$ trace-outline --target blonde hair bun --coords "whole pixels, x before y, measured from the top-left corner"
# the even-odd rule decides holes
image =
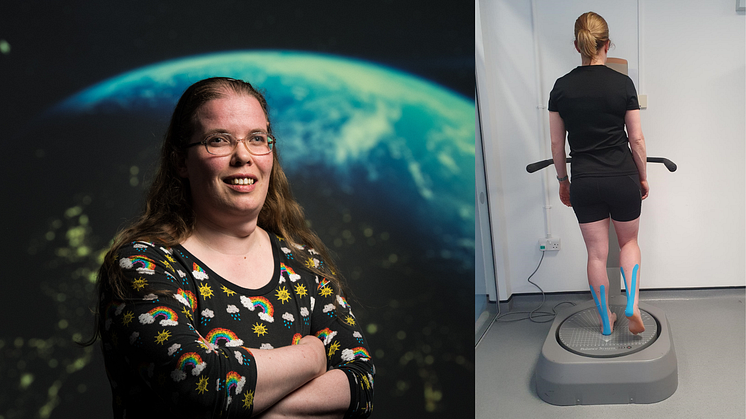
[[[577,47],[583,57],[592,59],[597,55],[599,50],[609,41],[609,32],[607,22],[599,14],[592,12],[586,12],[576,19],[574,29],[575,39]]]

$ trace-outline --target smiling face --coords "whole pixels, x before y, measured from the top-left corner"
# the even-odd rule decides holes
[[[256,220],[263,205],[267,194],[273,163],[273,153],[259,156],[250,154],[244,143],[240,143],[232,153],[226,156],[215,156],[208,153],[204,146],[200,145],[189,148],[183,163],[178,172],[181,176],[189,179],[192,198],[192,204],[198,220],[207,219],[214,223],[222,224],[236,218],[240,221]],[[253,97],[226,90],[225,96],[208,101],[197,110],[194,119],[194,133],[188,143],[200,142],[209,134],[217,132],[228,133],[239,140],[256,131],[268,131],[268,121],[260,103]]]

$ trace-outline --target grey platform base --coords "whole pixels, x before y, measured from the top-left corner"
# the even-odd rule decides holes
[[[555,319],[544,343],[536,369],[535,376],[537,394],[545,402],[556,405],[585,405],[608,404],[655,403],[670,397],[676,390],[678,385],[677,361],[669,323],[663,311],[647,304],[640,302],[638,306],[658,320],[658,337],[643,349],[632,353],[602,358],[586,356],[571,352],[561,346],[558,342],[558,328],[567,318],[580,311],[595,307],[593,300],[561,311]],[[626,305],[626,297],[619,296],[611,298],[609,306]],[[629,331],[615,329],[612,336],[616,333]],[[600,335],[600,324],[594,326]]]

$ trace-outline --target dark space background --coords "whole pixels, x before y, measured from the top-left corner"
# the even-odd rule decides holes
[[[170,1],[16,2],[0,6],[0,133],[2,148],[0,230],[4,238],[0,250],[6,262],[1,276],[0,316],[0,419],[34,417],[53,418],[110,417],[111,397],[98,346],[82,348],[72,342],[89,337],[92,329],[93,278],[101,252],[118,229],[139,212],[142,201],[111,206],[123,189],[144,188],[153,169],[154,149],[136,156],[137,165],[120,163],[121,136],[107,134],[107,130],[128,121],[126,116],[95,115],[52,124],[43,116],[49,108],[87,87],[130,70],[171,59],[221,51],[270,49],[325,53],[386,66],[440,85],[471,101],[474,91],[474,11],[472,3],[441,1],[313,2],[285,2],[281,5],[244,1]],[[349,280],[356,316],[363,325],[378,325],[367,331],[377,369],[374,418],[413,417],[473,417],[474,399],[472,324],[473,265],[455,265],[436,260],[430,272],[421,267],[416,256],[407,254],[418,238],[407,223],[388,216],[406,202],[364,203],[386,207],[366,220],[387,225],[385,236],[370,236],[370,228],[356,222],[345,196],[328,191],[321,203],[306,178],[290,179],[295,193],[322,239],[339,257],[339,265]],[[119,180],[93,198],[83,185],[100,176],[107,179],[115,174]],[[143,128],[158,140],[166,130],[167,120],[158,116]],[[383,244],[396,260],[377,254]]]

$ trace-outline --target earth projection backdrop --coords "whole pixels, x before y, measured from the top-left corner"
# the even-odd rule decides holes
[[[186,57],[141,68],[103,81],[58,103],[35,121],[26,134],[35,141],[20,141],[14,157],[30,173],[45,173],[4,186],[18,204],[8,211],[15,224],[34,223],[31,243],[19,243],[18,276],[32,271],[41,281],[45,302],[34,314],[54,319],[30,334],[21,323],[9,324],[0,340],[0,373],[16,384],[0,394],[0,416],[5,409],[8,417],[49,417],[61,400],[64,388],[68,398],[110,397],[97,346],[81,349],[71,341],[89,336],[91,298],[96,270],[112,235],[140,210],[170,113],[183,90],[195,81],[212,76],[227,76],[249,81],[266,94],[281,162],[312,226],[335,254],[354,294],[352,303],[359,321],[365,326],[377,369],[375,417],[389,417],[405,411],[454,415],[460,406],[473,407],[473,348],[471,344],[471,285],[474,272],[474,101],[437,85],[380,65],[335,56],[287,51],[237,51]],[[39,294],[39,282],[12,284],[14,295]],[[42,221],[24,219],[32,207],[46,215]],[[69,200],[52,199],[63,193]],[[43,193],[54,187],[55,195]]]

